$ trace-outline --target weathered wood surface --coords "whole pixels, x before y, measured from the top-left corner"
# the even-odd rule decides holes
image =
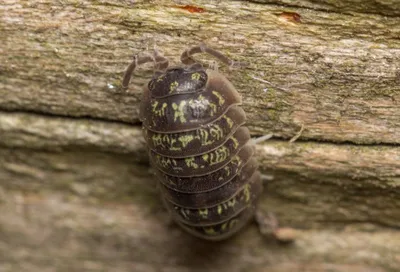
[[[119,202],[115,203],[94,202],[72,199],[53,192],[37,195],[14,193],[7,193],[1,206],[0,271],[122,271],[146,272],[151,271],[181,272],[188,271],[246,271],[265,272],[300,271],[369,272],[398,271],[399,231],[385,230],[376,231],[374,226],[365,226],[364,231],[360,231],[360,226],[342,231],[326,230],[317,231],[305,230],[300,232],[301,237],[294,246],[285,247],[261,238],[253,225],[240,235],[224,243],[212,244],[192,238],[173,226],[168,227],[160,222],[164,215],[144,205],[132,204]]]
[[[293,247],[283,247],[262,239],[254,226],[234,239],[216,247],[193,239],[169,223],[158,197],[155,182],[148,168],[140,128],[91,120],[83,120],[18,113],[3,113],[0,117],[0,178],[2,190],[0,255],[5,272],[21,268],[34,272],[50,266],[60,271],[106,271],[114,267],[115,271],[202,271],[241,271],[247,269],[260,272],[265,267],[272,271],[373,271],[397,271],[400,253],[399,204],[400,149],[392,147],[363,147],[305,142],[291,144],[280,141],[270,141],[258,148],[264,174],[273,175],[261,203],[262,208],[275,212],[283,224],[301,229],[299,239]]]
[[[65,0],[56,4],[52,1],[9,1],[3,7],[2,34],[5,38],[2,45],[1,63],[0,108],[10,110],[43,112],[49,114],[96,118],[133,123],[138,121],[137,108],[141,89],[132,87],[128,92],[116,93],[123,71],[130,60],[132,53],[138,53],[156,44],[164,53],[174,61],[185,48],[203,41],[228,54],[234,59],[251,63],[249,68],[230,72],[229,77],[244,96],[250,124],[254,132],[261,134],[272,131],[277,137],[290,138],[304,125],[305,129],[302,135],[303,139],[363,143],[400,143],[399,109],[400,99],[400,30],[399,17],[386,17],[360,13],[349,15],[304,9],[295,10],[302,16],[302,23],[297,24],[284,22],[277,14],[287,9],[283,7],[231,1],[196,1],[206,12],[192,14],[176,7],[169,1],[123,3],[119,1],[102,1],[95,4],[90,1],[81,1],[79,6]],[[277,86],[288,89],[285,93],[253,78],[255,77],[265,79]],[[138,76],[139,80],[150,74],[141,72]]]
[[[154,1],[6,1],[0,5],[0,35],[2,39],[0,52],[0,271],[284,271],[400,271],[400,61],[400,22],[398,3],[394,1],[313,1],[269,1],[266,5],[239,1],[196,1],[192,3],[205,9],[204,13],[191,13],[176,7],[190,2]],[[300,236],[295,245],[287,247],[262,239],[254,226],[227,242],[220,244],[209,244],[190,237],[169,222],[160,202],[145,152],[137,111],[140,98],[140,85],[152,74],[145,71],[149,66],[139,70],[131,88],[123,93],[119,88],[122,74],[132,55],[156,44],[170,58],[176,62],[182,50],[203,40],[237,60],[250,62],[249,68],[231,71],[220,66],[242,93],[252,133],[258,135],[274,132],[274,139],[258,147],[262,173],[270,176],[260,207],[276,213],[283,225],[299,228]],[[289,22],[279,16],[282,11],[293,11],[301,15],[301,23]],[[299,140],[291,144],[286,140],[297,134],[303,125]]]
[[[400,228],[400,148],[388,146],[364,146],[338,145],[326,143],[298,142],[291,144],[284,141],[270,141],[258,147],[257,155],[260,159],[262,172],[271,176],[262,205],[266,209],[272,206],[282,221],[289,225],[301,227],[323,227],[327,224],[344,224],[356,221]],[[91,120],[82,120],[17,113],[2,113],[0,117],[0,146],[8,146],[11,150],[4,154],[1,168],[2,180],[10,180],[2,186],[11,190],[22,191],[27,189],[35,192],[40,191],[45,180],[51,181],[54,187],[66,191],[73,191],[77,188],[84,190],[89,196],[97,198],[121,198],[124,190],[146,192],[149,186],[155,186],[155,181],[132,183],[129,179],[136,179],[143,171],[147,173],[146,179],[152,179],[142,166],[136,170],[141,165],[147,165],[148,161],[140,128],[123,124],[109,123]],[[111,192],[102,187],[108,182],[113,189]],[[118,165],[131,165],[128,169],[122,170]],[[109,155],[91,155],[98,152],[109,153]],[[90,171],[88,165],[92,165],[96,171]],[[14,174],[19,182],[12,182]],[[114,155],[116,162],[109,161]],[[25,149],[27,144],[31,151]],[[89,157],[84,157],[87,152]]]

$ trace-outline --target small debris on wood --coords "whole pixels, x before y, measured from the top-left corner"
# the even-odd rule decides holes
[[[302,124],[301,129],[300,128],[299,132],[295,133],[297,134],[289,140],[289,143],[292,143],[296,141],[301,135],[304,130],[305,126],[304,128],[304,124]]]
[[[275,15],[279,16],[278,17],[280,21],[282,21],[292,23],[301,23],[301,15],[295,12],[282,12]]]
[[[205,9],[203,8],[191,5],[187,5],[181,6],[177,5],[173,7],[178,8],[191,12],[189,13],[201,13],[205,12]]]

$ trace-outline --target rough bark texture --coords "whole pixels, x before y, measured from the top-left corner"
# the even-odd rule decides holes
[[[400,143],[399,113],[400,79],[400,26],[398,17],[384,17],[367,14],[346,15],[338,13],[328,13],[307,9],[297,9],[303,23],[295,24],[286,22],[276,14],[286,10],[284,7],[226,1],[216,3],[199,1],[198,5],[205,7],[205,12],[192,14],[173,5],[168,1],[157,1],[158,5],[142,3],[122,3],[118,1],[81,1],[78,6],[65,0],[56,5],[51,1],[22,1],[18,4],[9,4],[4,7],[2,34],[5,39],[2,46],[1,69],[0,108],[11,110],[41,112],[49,114],[96,118],[133,123],[138,122],[137,108],[140,96],[140,88],[131,88],[129,92],[117,92],[121,76],[133,53],[138,53],[155,44],[174,61],[185,48],[203,41],[228,54],[236,60],[250,62],[249,68],[229,72],[229,77],[245,97],[245,108],[248,113],[250,126],[259,134],[272,131],[277,137],[291,138],[304,125],[303,139],[363,143]],[[263,78],[289,92],[283,92],[253,78]],[[139,71],[138,78],[149,77]]]
[[[398,1],[306,1],[161,1],[6,1],[0,7],[0,153],[0,271],[309,271],[400,271],[400,9]],[[269,177],[260,208],[276,213],[282,225],[297,228],[300,235],[294,245],[283,246],[261,237],[254,225],[224,243],[207,243],[190,237],[171,223],[159,200],[155,181],[149,168],[138,118],[140,87],[151,75],[147,65],[138,70],[128,91],[120,91],[120,79],[132,55],[155,45],[176,64],[181,51],[201,40],[236,60],[250,63],[248,67],[233,71],[219,67],[242,93],[252,133],[257,136],[272,132],[275,138],[258,146],[257,153],[263,174]],[[188,3],[205,9],[200,13],[193,13],[181,8]],[[301,16],[301,20],[290,20],[290,12],[295,12]],[[200,54],[198,58],[209,64],[213,60]],[[287,141],[294,135],[300,136],[293,144]]]

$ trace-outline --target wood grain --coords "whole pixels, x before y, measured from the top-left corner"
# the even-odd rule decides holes
[[[400,271],[400,24],[399,3],[393,0],[375,0],[217,1],[203,0],[189,1],[69,1],[4,0],[0,6],[0,130],[0,271],[255,271],[363,271]],[[122,75],[133,55],[156,47],[176,65],[183,49],[203,41],[235,60],[250,63],[244,68],[231,70],[221,64],[218,69],[225,73],[242,95],[252,135],[274,134],[273,139],[257,146],[257,154],[266,182],[260,208],[276,214],[282,226],[296,228],[299,236],[294,245],[284,246],[261,236],[254,224],[227,242],[210,244],[190,237],[171,223],[159,200],[156,182],[149,167],[138,115],[141,87],[152,75],[152,65],[145,65],[136,72],[129,89],[123,92],[120,87]],[[188,4],[203,8],[202,13],[192,13],[181,7]],[[212,58],[199,54],[198,59],[207,67],[214,64]],[[292,20],[284,12],[296,12],[299,20]],[[298,139],[292,143],[287,142],[294,136]]]
[[[302,139],[362,143],[399,143],[400,127],[400,86],[399,82],[400,44],[399,38],[400,26],[398,17],[389,17],[360,13],[350,15],[299,8],[295,11],[301,15],[301,23],[288,22],[279,16],[285,7],[233,1],[214,2],[197,0],[196,5],[205,7],[204,13],[191,13],[171,5],[170,1],[156,1],[158,3],[106,1],[94,4],[90,1],[81,1],[78,6],[68,1],[57,2],[45,1],[36,4],[30,1],[9,1],[2,8],[1,35],[6,38],[2,45],[1,64],[0,109],[16,111],[30,111],[56,115],[94,118],[133,123],[138,122],[139,86],[151,75],[143,72],[146,67],[138,72],[135,83],[128,92],[120,92],[119,87],[123,71],[133,55],[156,46],[174,62],[185,48],[203,41],[227,54],[233,59],[250,63],[249,67],[240,70],[230,71],[221,66],[244,97],[244,105],[249,117],[249,124],[255,134],[272,132],[279,138],[291,138],[304,125]],[[267,80],[272,86],[257,79]]]

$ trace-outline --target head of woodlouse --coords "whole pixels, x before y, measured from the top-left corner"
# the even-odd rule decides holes
[[[216,71],[212,70],[206,70],[199,64],[195,64],[190,66],[176,67],[156,72],[143,93],[140,109],[140,119],[147,128],[155,132],[167,133],[180,132],[196,129],[212,122],[217,118],[223,115],[228,110],[231,105],[236,105],[241,104],[241,97],[230,82],[222,75]]]
[[[148,85],[149,90],[152,98],[159,98],[176,94],[194,93],[198,92],[204,88],[207,82],[208,78],[207,74],[203,67],[199,63],[191,66],[185,67],[178,67],[170,68],[163,72],[156,72],[153,77],[150,81]]]

